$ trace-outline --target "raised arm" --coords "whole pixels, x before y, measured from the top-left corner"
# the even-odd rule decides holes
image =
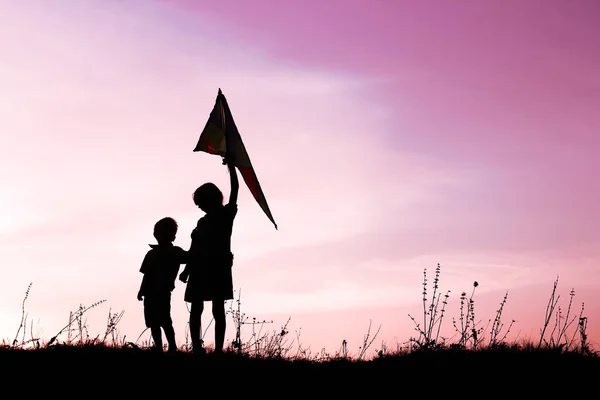
[[[237,204],[238,195],[239,189],[239,182],[235,165],[233,160],[230,157],[227,161],[227,166],[229,171],[230,179],[230,189],[229,204]]]

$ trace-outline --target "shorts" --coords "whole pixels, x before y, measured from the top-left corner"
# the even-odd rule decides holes
[[[155,326],[168,326],[172,325],[172,321],[170,312],[171,310],[171,293],[146,296],[144,297],[144,314],[145,324],[147,328]]]

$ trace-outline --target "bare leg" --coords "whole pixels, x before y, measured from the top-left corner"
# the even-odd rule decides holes
[[[170,352],[174,352],[178,349],[177,348],[174,329],[172,325],[167,325],[163,327],[168,344],[168,351]]]
[[[202,349],[201,330],[201,318],[203,311],[204,307],[204,303],[202,301],[192,302],[191,307],[189,321],[190,328],[190,332],[192,343],[193,349],[198,350]]]
[[[161,327],[157,325],[155,326],[150,327],[155,349],[161,351],[161,353],[163,349],[162,334]]]
[[[223,348],[226,328],[225,306],[225,302],[221,300],[217,300],[212,302],[212,311],[215,323],[215,352],[222,352]]]

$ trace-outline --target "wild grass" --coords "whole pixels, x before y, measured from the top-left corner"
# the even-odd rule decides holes
[[[33,354],[44,359],[60,356],[60,361],[73,357],[87,360],[110,358],[114,365],[147,362],[148,357],[178,363],[180,368],[193,362],[195,366],[222,364],[234,366],[340,367],[431,368],[436,365],[461,365],[466,362],[477,362],[481,368],[518,360],[518,365],[529,365],[522,360],[536,363],[537,368],[547,365],[550,356],[554,364],[569,365],[572,371],[572,363],[594,362],[600,358],[587,339],[587,319],[583,302],[577,314],[574,305],[575,290],[571,289],[569,300],[565,310],[559,302],[560,297],[557,293],[558,276],[554,282],[542,321],[539,337],[527,341],[509,342],[508,337],[516,321],[512,318],[506,324],[503,313],[508,299],[508,291],[502,298],[494,315],[484,323],[477,317],[475,295],[479,284],[475,280],[469,294],[465,291],[460,294],[458,315],[450,321],[454,334],[449,337],[441,336],[446,319],[451,291],[441,289],[441,266],[437,264],[431,283],[426,268],[423,273],[422,294],[422,316],[407,315],[414,324],[416,335],[405,342],[390,346],[383,342],[376,349],[372,347],[382,328],[373,329],[371,320],[356,354],[350,351],[346,340],[342,340],[340,348],[332,352],[323,350],[315,352],[301,342],[301,329],[291,335],[289,326],[291,319],[276,329],[271,328],[273,321],[256,319],[242,311],[241,293],[237,292],[237,299],[230,301],[227,313],[235,328],[235,336],[223,355],[217,358],[210,353],[199,361],[190,351],[188,330],[185,342],[176,354],[157,355],[150,351],[152,342],[141,340],[145,329],[134,342],[119,334],[118,325],[125,311],[115,312],[108,310],[105,332],[94,336],[90,334],[86,316],[107,300],[101,300],[89,305],[82,305],[70,312],[67,323],[47,341],[34,335],[33,322],[28,322],[26,304],[32,285],[27,287],[21,306],[21,319],[14,338],[11,342],[4,340],[0,346],[0,357],[29,357]],[[210,328],[210,322],[204,332]]]

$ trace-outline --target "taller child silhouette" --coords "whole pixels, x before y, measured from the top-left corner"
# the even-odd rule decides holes
[[[193,201],[206,214],[198,220],[196,228],[191,232],[191,245],[189,251],[189,261],[179,278],[182,282],[187,282],[184,298],[185,302],[192,303],[189,318],[190,333],[194,352],[204,354],[205,351],[201,337],[201,318],[204,308],[204,301],[212,301],[212,312],[215,323],[215,352],[222,353],[226,329],[225,306],[225,301],[233,298],[233,281],[232,277],[233,255],[231,248],[231,239],[233,222],[237,212],[237,200],[239,188],[239,183],[235,166],[235,160],[233,155],[227,155],[224,160],[230,174],[230,192],[228,204],[223,204],[224,198],[222,193],[216,185],[210,182],[204,184],[197,188],[193,195]]]

